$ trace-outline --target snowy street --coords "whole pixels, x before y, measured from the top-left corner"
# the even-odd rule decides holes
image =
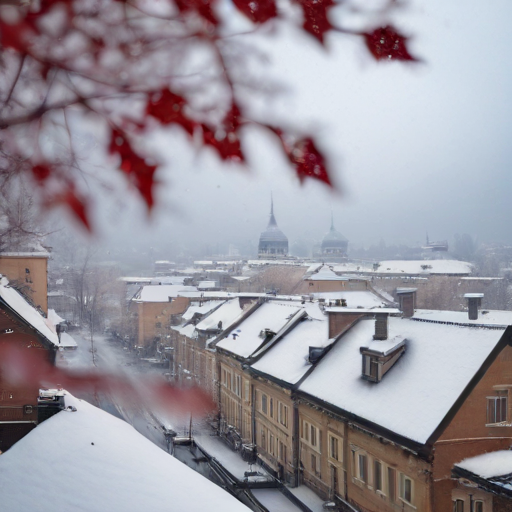
[[[58,352],[57,365],[62,368],[66,368],[77,371],[84,370],[91,370],[96,368],[100,371],[112,374],[118,374],[131,379],[136,379],[141,376],[150,374],[161,375],[164,370],[151,368],[148,364],[138,361],[134,354],[123,348],[119,341],[109,336],[94,334],[92,342],[88,333],[73,330],[71,334],[78,346],[76,350],[66,350]],[[119,397],[110,394],[89,392],[82,392],[75,395],[128,422],[139,432],[155,444],[163,449],[167,450],[167,445],[163,433],[160,421],[140,401],[132,401],[128,404]]]

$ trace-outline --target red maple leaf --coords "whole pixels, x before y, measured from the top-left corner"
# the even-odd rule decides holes
[[[158,95],[154,95],[148,104],[146,110],[147,114],[159,120],[163,125],[174,123],[181,125],[190,135],[193,135],[194,129],[197,125],[197,123],[186,116],[184,112],[184,108],[188,102],[181,96],[173,93],[166,89],[161,91]]]
[[[73,184],[71,183],[67,183],[66,188],[61,192],[47,198],[44,204],[46,207],[67,206],[71,211],[79,222],[85,227],[87,231],[91,232],[92,228],[89,220],[87,204],[85,200],[77,193]]]
[[[391,26],[384,27],[375,29],[373,32],[361,34],[365,37],[366,45],[373,56],[377,60],[385,59],[390,60],[417,61],[418,59],[412,56],[409,52],[406,46],[407,38],[399,33]]]
[[[34,165],[31,169],[33,175],[40,186],[49,178],[52,173],[51,166],[44,164],[37,164],[39,165]]]
[[[112,129],[111,142],[109,146],[109,152],[112,154],[117,154],[121,157],[120,168],[131,180],[146,203],[150,210],[154,204],[153,187],[155,183],[154,176],[157,166],[147,164],[145,159],[143,158],[134,151],[123,133],[120,130]]]
[[[216,26],[219,23],[212,9],[212,5],[216,0],[175,0],[177,6],[179,10],[182,14],[189,12],[196,12],[203,18],[211,23]]]
[[[245,158],[242,152],[239,137],[238,130],[241,125],[240,117],[241,115],[238,106],[233,102],[230,109],[226,114],[220,126],[214,129],[204,124],[202,125],[203,133],[203,139],[204,143],[217,149],[222,159],[243,162]]]
[[[233,0],[233,2],[238,9],[252,21],[256,23],[263,23],[277,16],[277,12],[275,0]]]
[[[333,28],[327,17],[327,12],[329,8],[333,7],[334,3],[333,0],[297,0],[302,7],[304,19],[303,26],[304,29],[315,37],[323,44],[324,38],[324,34]]]

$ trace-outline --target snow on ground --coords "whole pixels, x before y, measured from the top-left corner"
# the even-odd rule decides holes
[[[479,311],[478,317],[475,321],[468,318],[468,312],[458,311],[419,310],[415,310],[413,318],[423,320],[428,320],[440,322],[446,322],[469,325],[481,325],[500,326],[505,327],[512,324],[512,311],[490,310],[483,310]]]
[[[489,478],[512,474],[512,451],[508,450],[501,450],[480,455],[465,459],[455,465],[470,472],[483,478]]]
[[[345,334],[300,386],[301,390],[344,410],[350,412],[415,441],[425,443],[502,337],[504,331],[437,324],[391,317],[389,321],[389,338],[401,335],[406,341],[405,353],[388,372],[378,384],[369,382],[361,378],[362,357],[359,348],[367,346],[373,338],[376,323],[372,320],[362,320]]]
[[[50,342],[58,346],[59,342],[57,334],[54,329],[52,323],[46,319],[33,307],[13,288],[9,286],[9,281],[0,275],[0,299],[4,301],[7,305],[34,328],[45,338]]]
[[[6,452],[0,456],[0,493],[3,511],[10,512],[20,511],[55,512],[81,511],[86,512],[139,512],[145,510],[156,512],[208,511],[239,512],[249,510],[227,493],[172,457],[139,434],[128,424],[83,401],[67,395],[65,405],[76,407],[76,412],[63,411],[44,422]]]

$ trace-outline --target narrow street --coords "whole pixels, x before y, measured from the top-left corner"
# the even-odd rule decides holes
[[[71,334],[78,346],[77,350],[68,350],[59,352],[56,365],[78,371],[97,369],[105,373],[116,374],[132,379],[149,374],[161,375],[165,372],[160,368],[156,369],[136,358],[134,354],[124,348],[118,340],[107,335],[93,335],[92,343],[89,335],[79,331],[73,331]],[[139,401],[131,401],[129,406],[118,397],[106,393],[80,392],[77,396],[124,420],[133,426],[136,430],[161,448],[167,450],[167,445],[162,428],[162,422],[156,418],[154,414]]]

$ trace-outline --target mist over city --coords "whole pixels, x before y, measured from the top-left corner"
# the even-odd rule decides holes
[[[53,2],[0,1],[0,510],[10,512],[131,511],[292,512],[502,512],[512,510],[512,228],[512,144],[511,4],[507,2],[273,0],[57,0]]]

